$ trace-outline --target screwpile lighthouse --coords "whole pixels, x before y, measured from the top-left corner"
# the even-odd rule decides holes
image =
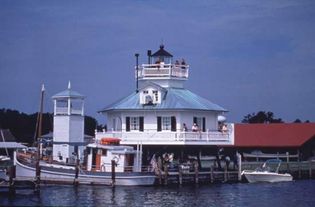
[[[172,54],[166,51],[162,44],[157,52],[152,54],[148,50],[148,63],[136,65],[135,69],[138,89],[128,96],[104,108],[100,112],[107,117],[107,125],[108,131],[95,133],[97,141],[103,137],[115,137],[120,138],[122,143],[135,146],[142,145],[149,157],[153,152],[148,152],[151,146],[155,146],[157,150],[162,147],[171,146],[175,147],[190,146],[206,146],[229,145],[234,144],[234,138],[233,125],[228,125],[226,132],[219,131],[219,127],[218,117],[222,116],[227,110],[220,106],[184,88],[184,83],[189,79],[189,65],[182,59],[174,61]]]

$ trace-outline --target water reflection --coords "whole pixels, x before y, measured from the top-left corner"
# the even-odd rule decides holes
[[[32,206],[36,205],[61,206],[153,206],[212,206],[272,206],[310,206],[314,204],[315,180],[307,180],[305,181],[299,181],[283,183],[269,184],[217,184],[194,186],[184,186],[180,187],[176,186],[144,187],[115,187],[115,188],[100,186],[62,186],[58,185],[41,187],[41,190],[37,193],[31,190],[18,190],[15,195],[11,195],[7,192],[0,192],[0,206]]]

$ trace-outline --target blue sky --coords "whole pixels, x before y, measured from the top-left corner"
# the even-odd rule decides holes
[[[165,48],[177,58],[184,58],[190,66],[190,77],[186,84],[187,88],[193,92],[216,103],[229,110],[228,121],[239,123],[246,114],[262,110],[274,112],[276,118],[281,118],[290,123],[296,119],[315,121],[315,86],[314,82],[315,72],[315,1],[280,1],[256,1],[252,0],[230,1],[157,0],[153,1],[136,0],[132,1],[82,1],[0,0],[0,108],[12,108],[28,113],[36,112],[39,107],[39,95],[41,83],[46,83],[46,111],[52,112],[52,103],[51,96],[67,88],[67,84],[70,79],[72,88],[86,96],[86,113],[102,122],[104,118],[95,112],[130,93],[135,89],[134,68],[135,62],[134,53],[140,53],[140,62],[147,62],[146,51],[150,49],[155,52],[163,40]]]

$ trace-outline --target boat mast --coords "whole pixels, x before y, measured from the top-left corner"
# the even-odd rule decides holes
[[[42,131],[42,116],[43,110],[44,92],[45,92],[44,83],[42,86],[41,93],[40,104],[40,108],[38,116],[38,131],[36,132],[37,138],[37,148],[36,171],[36,180],[39,181],[40,179],[40,167],[39,165],[41,153],[40,152],[40,139]]]
[[[44,95],[45,89],[44,84],[42,85],[41,94],[40,106],[39,115],[39,125],[38,127],[37,140],[39,144],[39,140],[42,134],[42,121],[43,107]]]

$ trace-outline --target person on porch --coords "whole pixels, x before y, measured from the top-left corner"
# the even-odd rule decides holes
[[[192,127],[192,131],[194,132],[198,132],[199,130],[199,128],[197,124],[195,122]]]

